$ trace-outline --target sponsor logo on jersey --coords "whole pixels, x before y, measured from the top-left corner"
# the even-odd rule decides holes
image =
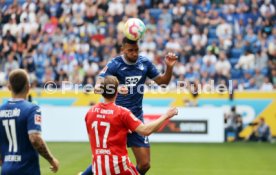
[[[140,63],[139,68],[142,72],[144,69],[144,68],[143,64],[141,64]]]
[[[126,70],[127,68],[128,67],[125,67],[121,68],[121,70]]]
[[[125,77],[125,85],[129,87],[136,86],[139,81],[141,78],[141,76],[127,76],[129,77]]]

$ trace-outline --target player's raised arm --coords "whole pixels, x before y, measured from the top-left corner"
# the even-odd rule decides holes
[[[42,138],[40,133],[36,132],[34,133],[29,133],[29,139],[35,150],[50,163],[51,167],[50,168],[54,173],[58,171],[59,165],[59,161],[52,155],[45,142]]]
[[[173,53],[169,53],[165,56],[166,70],[163,74],[159,76],[154,79],[153,80],[159,85],[168,85],[171,79],[173,71],[173,67],[177,61],[178,57]]]
[[[171,108],[166,112],[167,113],[161,116],[161,117],[157,119],[152,122],[145,124],[141,124],[135,129],[135,133],[136,132],[142,135],[147,136],[158,130],[167,119],[169,119],[178,114],[178,112],[177,108],[173,107],[175,108]]]

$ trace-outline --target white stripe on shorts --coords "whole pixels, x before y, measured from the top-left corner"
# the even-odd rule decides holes
[[[105,155],[105,165],[106,175],[111,175],[109,163],[109,156],[107,155]]]
[[[120,169],[118,163],[118,156],[113,155],[113,162],[115,173],[116,174],[120,174]]]
[[[97,163],[98,175],[102,175],[102,171],[101,160],[101,156],[98,155],[97,158]]]
[[[128,169],[126,161],[126,156],[122,156],[122,160],[124,172],[125,171]]]

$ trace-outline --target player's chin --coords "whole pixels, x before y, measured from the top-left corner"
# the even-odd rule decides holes
[[[137,58],[133,57],[135,58],[131,58],[129,61],[133,63],[135,63],[137,61],[138,57]]]

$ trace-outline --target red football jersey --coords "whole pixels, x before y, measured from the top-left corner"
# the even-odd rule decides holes
[[[89,136],[92,151],[93,155],[93,170],[94,174],[99,175],[113,175],[117,174],[124,175],[139,175],[136,169],[130,161],[128,155],[126,146],[127,140],[127,135],[129,130],[134,131],[142,122],[135,117],[129,110],[123,107],[118,106],[113,103],[99,103],[91,108],[86,115],[86,125]]]

